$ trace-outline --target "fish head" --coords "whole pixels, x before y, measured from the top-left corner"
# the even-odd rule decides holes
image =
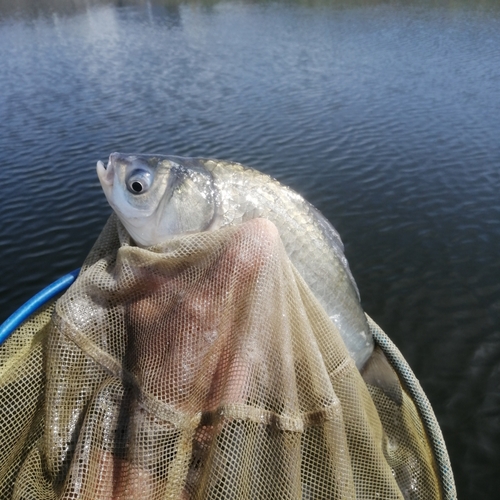
[[[106,165],[101,161],[97,161],[97,173],[107,200],[135,242],[139,245],[145,247],[161,243],[177,235],[202,231],[213,228],[217,215],[217,192],[212,176],[201,159],[154,155],[143,155],[112,153]]]

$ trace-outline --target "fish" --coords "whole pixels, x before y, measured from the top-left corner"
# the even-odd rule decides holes
[[[194,158],[148,154],[127,154],[115,152],[110,155],[107,163],[99,160],[97,164],[97,174],[107,200],[136,244],[145,248],[160,244],[171,238],[186,234],[215,230],[231,225],[240,224],[254,218],[264,218],[272,222],[277,228],[289,259],[337,328],[349,353],[360,371],[373,353],[374,343],[366,317],[361,306],[359,292],[349,267],[340,236],[328,220],[311,204],[298,193],[266,174],[238,163],[208,158]]]

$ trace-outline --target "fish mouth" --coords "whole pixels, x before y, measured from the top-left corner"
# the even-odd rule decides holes
[[[111,154],[107,163],[105,163],[99,159],[96,166],[97,174],[102,186],[112,186],[114,178],[114,168],[113,155],[116,155],[116,153]]]

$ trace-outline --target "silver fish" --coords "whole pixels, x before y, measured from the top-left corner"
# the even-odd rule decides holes
[[[240,164],[212,159],[151,155],[139,155],[112,153],[106,166],[102,161],[97,161],[97,173],[108,201],[131,236],[138,245],[146,247],[160,243],[176,235],[202,231],[210,231],[229,225],[238,224],[257,217],[266,218],[276,225],[288,255],[292,262],[339,330],[345,345],[360,370],[373,352],[374,344],[367,322],[359,301],[359,294],[343,251],[343,245],[337,232],[322,214],[298,194],[269,176]]]

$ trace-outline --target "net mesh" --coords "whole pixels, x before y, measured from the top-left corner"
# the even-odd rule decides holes
[[[288,258],[274,224],[259,218],[216,231],[186,235],[149,249],[135,247],[118,221],[112,216],[83,266],[80,276],[65,294],[22,325],[0,349],[0,437],[0,498],[24,499],[430,499],[444,498],[434,453],[415,403],[378,348],[360,375],[334,326]],[[380,369],[388,371],[380,383]]]

